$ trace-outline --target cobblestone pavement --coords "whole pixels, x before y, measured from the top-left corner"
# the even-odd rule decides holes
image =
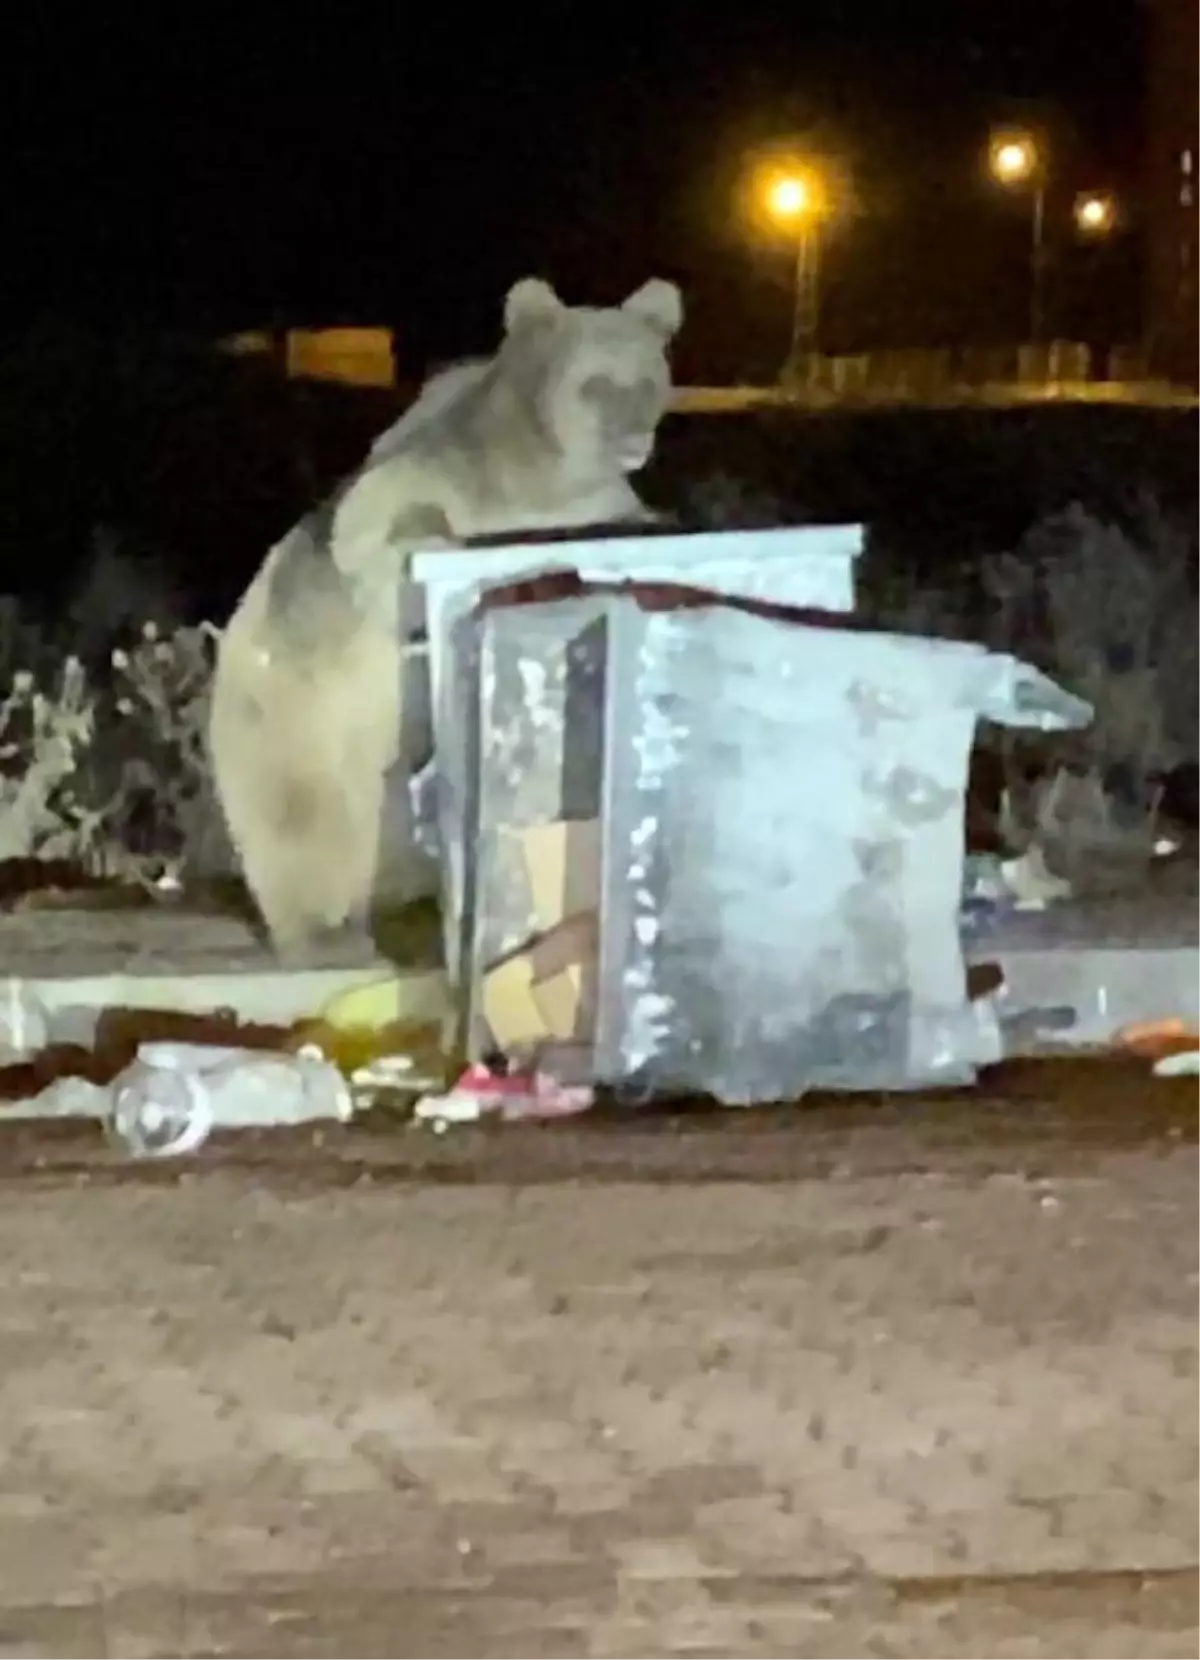
[[[513,1148],[559,1160],[578,1131],[511,1132],[439,1180],[348,1179],[345,1157],[299,1174],[213,1157],[171,1184],[55,1157],[0,1167],[0,1655],[1193,1655],[1197,1653],[1197,1205],[1195,1151],[1186,1139],[1126,1145],[1008,1144],[987,1159],[916,1155],[902,1114],[857,1139],[830,1131],[820,1172],[793,1157],[807,1130],[708,1132],[706,1181],[686,1181],[687,1140],[612,1128],[592,1133],[590,1174],[512,1178]]]

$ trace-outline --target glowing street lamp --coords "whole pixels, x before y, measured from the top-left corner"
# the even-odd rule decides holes
[[[1098,237],[1106,235],[1115,228],[1117,219],[1117,206],[1113,196],[1105,193],[1088,193],[1077,197],[1074,206],[1074,219],[1078,231],[1085,236]]]
[[[819,320],[819,229],[827,210],[827,195],[824,181],[812,168],[780,168],[762,177],[757,195],[768,219],[794,233],[796,245],[793,315],[788,364],[793,365],[816,352]]]
[[[1033,344],[1039,343],[1042,334],[1045,212],[1045,165],[1036,141],[1029,132],[1013,131],[994,134],[989,149],[989,165],[992,175],[1001,185],[1009,188],[1032,187],[1030,334]]]
[[[1012,135],[1000,135],[993,140],[990,152],[991,170],[999,182],[1006,184],[1018,184],[1026,182],[1033,176],[1038,166],[1038,156],[1036,148],[1030,136],[1025,134]]]
[[[772,182],[767,189],[766,204],[773,217],[780,221],[799,220],[812,209],[812,191],[807,181],[797,176],[783,176]]]

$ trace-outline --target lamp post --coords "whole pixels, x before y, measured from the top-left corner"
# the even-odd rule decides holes
[[[791,335],[785,371],[815,356],[818,344],[819,318],[819,224],[823,209],[823,197],[816,177],[808,172],[791,171],[778,174],[766,181],[762,197],[764,208],[773,222],[792,231],[795,238],[795,257]]]
[[[1087,193],[1077,196],[1074,205],[1074,222],[1080,235],[1090,238],[1102,238],[1116,228],[1118,216],[1117,203],[1112,195],[1105,193]]]
[[[1101,249],[1120,230],[1123,215],[1120,200],[1112,193],[1105,190],[1079,193],[1073,202],[1072,217],[1076,236],[1080,242],[1091,245],[1092,253],[1088,261],[1091,271],[1088,287],[1100,278],[1105,269],[1106,262]],[[1111,330],[1115,321],[1107,307],[1102,307],[1098,315],[1092,315],[1091,332],[1109,336],[1110,344],[1109,364],[1111,374]],[[1107,312],[1107,325],[1103,321]]]
[[[1030,274],[1030,339],[1035,346],[1040,344],[1043,331],[1045,248],[1045,170],[1043,159],[1031,134],[1024,132],[998,133],[993,139],[988,153],[991,174],[1001,185],[1012,188],[1030,186],[1032,191]]]

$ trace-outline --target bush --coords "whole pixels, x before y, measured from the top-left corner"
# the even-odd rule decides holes
[[[70,861],[87,873],[152,884],[165,875],[211,875],[228,868],[227,851],[207,761],[205,734],[216,630],[210,625],[180,628],[164,638],[150,622],[131,649],[114,649],[109,674],[89,677],[78,657],[68,657],[56,673],[21,667],[10,675],[10,692],[0,705],[0,860],[29,857]]]
[[[1197,630],[1194,538],[1181,526],[1167,522],[1152,499],[1140,500],[1129,527],[1099,520],[1077,504],[1033,527],[1013,554],[986,562],[983,578],[993,604],[993,638],[1047,670],[1093,704],[1096,714],[1086,738],[1089,763],[1101,772],[1149,781],[1197,758]]]

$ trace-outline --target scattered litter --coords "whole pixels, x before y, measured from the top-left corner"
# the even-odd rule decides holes
[[[0,1065],[10,1065],[29,1060],[43,1049],[49,1040],[49,1023],[46,1011],[40,1001],[20,977],[11,976],[6,979],[0,998]]]
[[[1155,1077],[1175,1077],[1200,1075],[1200,1030],[1180,1017],[1167,1017],[1159,1020],[1137,1022],[1126,1026],[1116,1033],[1113,1042],[1115,1048],[1153,1062],[1152,1072]]]
[[[1036,1054],[1040,1044],[1068,1041],[1061,1038],[1056,1040],[1054,1034],[1069,1033],[1078,1023],[1078,1011],[1072,1004],[1056,1004],[1020,1008],[1012,1013],[1005,1013],[1000,1017],[1007,1056]]]
[[[992,854],[970,854],[965,858],[960,906],[960,919],[965,930],[971,932],[991,924],[1012,907],[1012,900],[1003,876],[1000,859]]]
[[[1034,843],[1018,856],[1006,860],[990,854],[970,854],[965,861],[961,908],[964,922],[970,925],[991,921],[1008,911],[1042,911],[1050,903],[1071,897],[1073,891],[1070,883],[1049,871],[1041,846]]]
[[[349,1089],[339,1071],[316,1050],[304,1049],[293,1055],[183,1043],[148,1043],[140,1046],[135,1061],[113,1082],[107,1127],[112,1140],[137,1157],[179,1156],[197,1150],[214,1129],[279,1126],[323,1119],[348,1120],[354,1110]]]
[[[1200,1076],[1200,1047],[1184,1051],[1179,1051],[1161,1056],[1155,1063],[1152,1070],[1155,1077]]]
[[[1047,866],[1044,853],[1039,843],[1032,843],[1020,856],[1001,862],[1000,869],[1014,908],[1023,911],[1044,910],[1049,903],[1071,897],[1073,891],[1070,882],[1053,874]]]
[[[449,1077],[439,1025],[419,1026],[401,1023],[378,1029],[372,1027],[333,1029],[320,1022],[306,1023],[295,1032],[289,1049],[295,1054],[306,1050],[321,1055],[352,1083],[357,1106],[370,1106],[377,1095],[403,1093],[414,1094],[445,1087]]]
[[[968,903],[974,901],[995,903],[1004,899],[1008,892],[1001,867],[1001,861],[997,855],[976,853],[965,856],[963,878],[963,900]]]
[[[110,1087],[92,1082],[84,1077],[68,1075],[56,1078],[27,1103],[29,1115],[47,1118],[81,1118],[104,1121],[108,1120],[112,1094]]]
[[[350,988],[326,1003],[315,1020],[305,1023],[297,1032],[296,1045],[317,1050],[352,1083],[356,1108],[373,1106],[381,1097],[418,1094],[444,1088],[449,1077],[444,1047],[444,1029],[450,1002],[445,974],[440,971],[414,971]]]
[[[1120,1029],[1113,1039],[1114,1046],[1146,1059],[1159,1060],[1195,1051],[1200,1043],[1200,1029],[1179,1017],[1165,1017],[1161,1019],[1131,1023]]]
[[[411,1055],[398,1053],[378,1056],[350,1073],[351,1082],[357,1085],[381,1088],[398,1087],[411,1087],[418,1077],[417,1063]]]
[[[443,1056],[435,1051],[431,1054],[398,1052],[379,1055],[349,1072],[356,1108],[366,1108],[388,1098],[420,1095],[444,1087],[446,1074]]]
[[[573,1116],[591,1108],[595,1094],[589,1086],[565,1086],[545,1073],[536,1070],[510,1071],[497,1061],[491,1065],[477,1063],[466,1070],[455,1085],[446,1094],[424,1096],[416,1105],[413,1118],[440,1130],[453,1123],[473,1123],[492,1114],[507,1122],[528,1119],[550,1119]]]

